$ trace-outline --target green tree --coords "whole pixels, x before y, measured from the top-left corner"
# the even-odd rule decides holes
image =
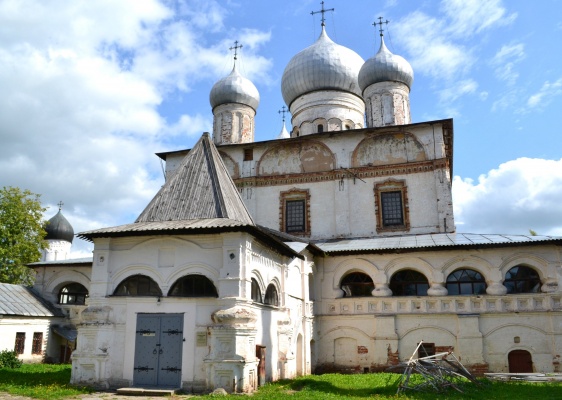
[[[42,215],[45,210],[41,205],[38,195],[26,190],[15,187],[3,187],[0,191],[0,282],[18,284],[32,284],[34,279],[33,271],[26,266],[26,264],[39,261],[41,256],[41,250],[46,248],[47,243],[44,239],[46,233],[43,226]]]

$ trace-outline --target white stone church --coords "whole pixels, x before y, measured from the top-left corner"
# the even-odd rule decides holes
[[[114,387],[155,387],[205,391],[223,387],[230,392],[251,392],[264,382],[319,372],[338,371],[359,373],[381,371],[409,357],[422,339],[424,355],[451,348],[466,367],[476,372],[559,372],[562,349],[562,237],[456,233],[451,194],[454,131],[452,119],[411,123],[409,95],[414,73],[407,60],[388,51],[381,34],[380,51],[366,62],[352,50],[334,43],[323,29],[317,41],[294,56],[284,70],[281,91],[292,116],[290,133],[284,128],[277,139],[254,142],[254,120],[259,102],[258,89],[235,68],[211,89],[210,100],[214,117],[213,135],[205,133],[192,149],[157,154],[166,164],[166,182],[135,222],[77,234],[94,243],[93,260],[66,260],[52,256],[30,266],[38,272],[35,290],[65,312],[67,330],[78,330],[72,360],[72,383]]]

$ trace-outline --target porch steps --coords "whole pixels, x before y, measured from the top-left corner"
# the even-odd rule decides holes
[[[167,389],[147,388],[143,388],[127,387],[125,388],[120,388],[116,391],[118,395],[133,396],[173,396],[181,390],[179,388],[175,389]]]

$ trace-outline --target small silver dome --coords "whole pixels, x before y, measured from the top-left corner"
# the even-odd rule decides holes
[[[57,214],[49,220],[45,228],[47,234],[44,239],[51,240],[63,240],[72,243],[74,236],[74,232],[73,228],[66,218],[62,214],[60,209]]]
[[[376,55],[365,62],[360,71],[358,79],[360,87],[363,91],[369,86],[375,83],[389,81],[395,81],[403,83],[410,88],[413,82],[414,74],[412,67],[403,57],[391,53],[386,46],[382,37],[380,48]]]
[[[291,59],[284,71],[282,79],[282,93],[285,103],[289,106],[299,96],[316,90],[339,90],[349,92],[361,96],[361,91],[358,84],[358,73],[364,61],[359,55],[350,49],[335,43],[329,38],[323,26],[320,36],[315,43],[297,54]]]
[[[287,130],[286,127],[284,120],[283,123],[282,129],[278,136],[277,135],[277,139],[285,139],[290,138],[290,134]]]
[[[257,110],[260,100],[259,92],[252,82],[238,73],[235,65],[231,73],[227,76],[215,83],[210,93],[210,102],[213,109],[217,106],[229,103],[238,103],[250,106],[255,111]]]

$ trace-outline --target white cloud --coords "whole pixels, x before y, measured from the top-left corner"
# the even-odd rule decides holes
[[[562,94],[562,77],[556,81],[552,83],[546,81],[538,92],[530,96],[526,104],[531,108],[542,109],[552,101],[554,97],[558,96]]]
[[[470,94],[476,92],[478,85],[475,81],[470,79],[455,82],[455,84],[445,89],[440,92],[440,99],[442,103],[451,102],[466,94]]]
[[[450,103],[458,100],[465,95],[474,93],[479,85],[470,77],[473,67],[477,64],[479,51],[478,40],[473,37],[511,23],[518,17],[515,13],[509,14],[500,0],[443,0],[440,5],[439,13],[429,15],[421,11],[415,11],[407,15],[395,25],[398,32],[394,35],[409,54],[408,58],[417,73],[425,74],[433,78],[434,86],[439,93],[440,103],[441,108],[452,108]],[[504,74],[503,79],[516,79],[516,74],[512,67],[503,68]],[[512,51],[508,55],[514,57],[515,48],[511,49],[505,48],[504,52]]]
[[[505,81],[512,86],[516,81],[519,76],[518,72],[514,70],[515,64],[521,61],[525,58],[525,51],[524,44],[518,42],[517,44],[505,45],[498,51],[492,59],[491,63],[495,68],[495,73],[498,79]]]
[[[442,8],[450,21],[446,31],[449,34],[458,37],[467,37],[493,27],[511,24],[517,17],[516,13],[509,14],[508,16],[501,0],[442,0]]]
[[[411,56],[410,60],[416,72],[429,75],[441,81],[454,78],[461,72],[469,68],[474,61],[470,51],[460,44],[451,42],[442,32],[448,22],[443,19],[433,18],[419,11],[415,11],[396,24],[398,33],[394,35],[407,49]]]
[[[562,165],[562,160],[552,160],[520,158],[502,164],[497,168],[479,177],[477,182],[456,176],[453,183],[453,194],[457,231],[468,233],[495,233],[528,234],[530,228],[543,235],[562,235]]]
[[[163,182],[159,161],[151,152],[167,149],[171,139],[180,135],[194,135],[210,129],[212,116],[203,117],[186,105],[175,121],[163,118],[159,109],[169,93],[186,92],[202,80],[218,79],[224,72],[226,50],[222,45],[231,34],[224,29],[223,20],[226,12],[219,2],[198,0],[183,1],[131,0],[76,0],[30,1],[4,0],[0,4],[0,185],[18,186],[42,194],[42,203],[48,206],[47,219],[56,213],[56,202],[65,201],[63,212],[73,225],[76,232],[133,221]],[[267,82],[271,62],[254,51],[269,40],[271,33],[241,29],[242,36],[248,40],[244,59],[252,76]],[[91,247],[77,242],[74,251],[87,252]],[[217,42],[209,44],[205,39],[210,31]]]

